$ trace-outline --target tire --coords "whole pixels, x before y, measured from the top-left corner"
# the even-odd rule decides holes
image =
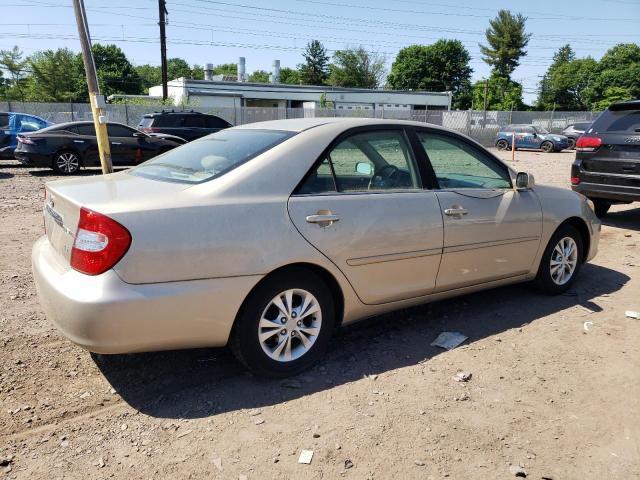
[[[554,145],[552,142],[546,141],[541,144],[541,150],[545,153],[550,153],[554,152]]]
[[[556,295],[563,293],[572,286],[581,268],[583,256],[583,241],[581,235],[575,227],[567,224],[559,227],[551,238],[542,257],[535,281],[536,286],[546,293]]]
[[[596,199],[592,199],[592,201],[594,205],[594,210],[597,217],[602,218],[606,216],[612,204],[604,200]]]
[[[568,141],[569,144],[567,148],[570,150],[571,150],[575,149],[576,145],[576,139],[569,136]]]
[[[320,359],[326,350],[334,330],[335,320],[334,300],[329,289],[321,279],[311,271],[303,268],[297,268],[280,273],[276,273],[255,289],[246,300],[234,325],[229,345],[236,358],[256,375],[264,377],[282,378],[297,374],[308,369]],[[310,302],[305,310],[309,311],[317,307],[317,312],[300,316],[306,297]],[[275,305],[279,298],[280,307]],[[282,306],[289,313],[283,313]],[[287,308],[293,304],[293,309]]]
[[[56,153],[52,162],[52,169],[57,173],[61,175],[72,175],[78,172],[80,168],[80,159],[79,155],[72,151],[67,150]]]
[[[506,150],[509,148],[509,144],[506,140],[502,139],[496,143],[496,148],[497,146],[498,150]]]

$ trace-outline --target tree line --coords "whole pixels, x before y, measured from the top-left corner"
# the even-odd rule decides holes
[[[577,58],[570,44],[564,45],[554,54],[552,63],[539,83],[538,98],[532,107],[523,103],[523,85],[511,77],[525,55],[531,34],[526,31],[526,17],[501,9],[485,31],[486,43],[479,45],[483,61],[492,67],[489,77],[472,83],[471,55],[460,40],[442,39],[428,45],[412,45],[399,50],[388,73],[385,69],[386,57],[359,46],[334,51],[331,57],[321,41],[313,40],[308,43],[302,56],[304,61],[295,68],[285,67],[280,70],[280,83],[365,88],[386,88],[403,90],[452,91],[454,109],[520,110],[524,109],[559,110],[601,110],[614,101],[640,98],[640,46],[632,43],[614,45],[598,60],[591,57]],[[81,55],[66,48],[40,51],[25,57],[17,46],[9,50],[0,50],[0,99],[42,102],[86,102],[88,98]],[[161,84],[160,67],[146,64],[134,66],[118,46],[95,44],[93,50],[99,80],[103,94],[147,94],[150,87]],[[182,77],[197,79],[205,78],[202,65],[191,65],[182,58],[169,58],[167,76],[171,79]],[[238,68],[234,62],[214,66],[214,74],[235,76]],[[248,81],[263,83],[269,82],[269,72],[258,70],[249,75]]]

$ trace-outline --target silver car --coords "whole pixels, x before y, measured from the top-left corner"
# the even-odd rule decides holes
[[[583,264],[596,254],[601,226],[586,198],[570,190],[535,185],[532,175],[515,172],[474,141],[450,130],[414,122],[361,119],[317,119],[263,122],[227,129],[177,148],[125,172],[48,183],[44,210],[46,233],[33,247],[33,270],[40,300],[47,315],[70,340],[94,352],[113,353],[229,345],[240,361],[257,374],[278,377],[308,369],[325,351],[336,327],[387,311],[516,282],[533,281],[545,291],[557,294],[569,289]]]

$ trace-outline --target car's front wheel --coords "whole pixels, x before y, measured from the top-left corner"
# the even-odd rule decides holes
[[[52,167],[55,172],[61,175],[71,175],[77,173],[80,168],[80,160],[79,156],[75,153],[71,151],[62,151],[55,155],[52,163]]]
[[[582,264],[583,252],[583,241],[581,235],[575,227],[566,224],[559,227],[550,240],[543,255],[535,282],[540,289],[551,294],[559,294],[565,292],[573,284]]]
[[[334,329],[335,321],[334,303],[331,292],[322,280],[311,271],[303,268],[295,268],[272,276],[254,290],[246,301],[234,326],[230,342],[231,349],[240,362],[257,375],[271,377],[284,377],[296,374],[307,369],[317,362],[326,350]]]
[[[545,153],[552,153],[554,150],[554,145],[552,142],[546,141],[541,144],[541,150]]]

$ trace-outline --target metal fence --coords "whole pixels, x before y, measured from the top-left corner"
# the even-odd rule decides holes
[[[484,145],[493,145],[499,127],[514,123],[523,124],[532,124],[546,129],[553,133],[559,133],[568,125],[575,122],[593,121],[600,112],[516,111],[474,111],[470,110],[458,111],[427,110],[365,109],[339,109],[265,108],[251,107],[223,108],[187,106],[185,110],[194,110],[219,116],[236,125],[276,119],[325,117],[351,117],[397,119],[411,120],[443,126],[464,133]],[[89,104],[79,103],[42,103],[0,102],[0,111],[14,111],[36,115],[55,123],[70,121],[91,120],[92,116]],[[179,107],[168,107],[158,104],[107,104],[107,120],[136,126],[144,114],[165,109],[183,110]]]

